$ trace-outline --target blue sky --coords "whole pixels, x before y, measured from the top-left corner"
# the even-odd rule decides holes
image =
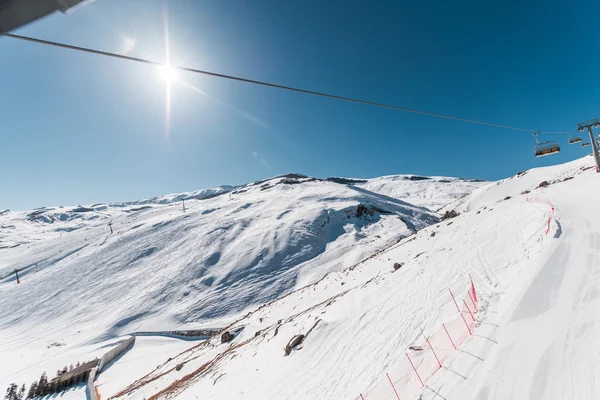
[[[66,205],[129,200],[226,184],[238,184],[290,171],[321,177],[332,176],[368,177],[405,173],[498,179],[529,168],[563,162],[582,156],[590,150],[566,145],[566,137],[546,137],[560,140],[564,151],[560,155],[536,159],[532,155],[534,141],[531,134],[421,116],[185,73],[171,85],[171,116],[166,123],[166,84],[155,67],[0,38],[0,111],[1,129],[0,164],[0,208],[22,209],[50,205]],[[598,13],[600,5],[592,1],[509,1],[502,2],[460,1],[184,0],[98,0],[67,15],[56,14],[16,31],[16,33],[165,61],[165,9],[167,13],[171,63],[362,99],[527,128],[556,131],[574,130],[577,122],[600,116],[599,34],[590,16]]]

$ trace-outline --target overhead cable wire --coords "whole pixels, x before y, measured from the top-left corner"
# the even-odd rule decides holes
[[[187,67],[182,66],[168,65],[171,68],[178,70],[253,84],[307,94],[362,104],[405,112],[458,121],[506,129],[536,133],[538,130],[529,129],[488,122],[463,118],[396,106],[392,105],[347,97],[293,87],[235,76]],[[160,66],[164,66],[167,64],[142,58],[129,56],[111,52],[104,51],[57,42],[19,35],[8,33],[3,33],[2,35],[10,38],[57,47],[77,51],[99,55],[146,64]]]

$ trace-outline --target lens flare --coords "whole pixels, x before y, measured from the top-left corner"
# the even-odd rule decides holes
[[[167,65],[165,65],[159,67],[159,74],[160,76],[164,81],[169,83],[177,79],[177,73],[175,69]]]

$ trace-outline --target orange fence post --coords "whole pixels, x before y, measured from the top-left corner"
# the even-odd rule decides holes
[[[463,314],[462,313],[460,314],[468,330],[470,336],[472,334],[471,331],[471,330],[466,321]]]
[[[442,324],[442,325],[448,336],[455,350],[457,349],[457,348],[450,335],[449,334],[449,333],[446,327],[445,328],[445,324]]]
[[[411,365],[417,376],[419,380],[422,385],[423,388],[424,386],[424,384],[420,376],[419,376],[418,372],[409,356],[407,352],[406,355]]]
[[[473,294],[473,297],[476,302],[477,300],[477,296],[473,280],[471,276],[471,274],[469,274],[469,277],[471,281],[471,286]]]
[[[427,342],[433,353],[437,361],[440,368],[442,367],[442,365],[430,342],[429,338],[426,338]]]
[[[474,322],[475,320],[475,319],[473,315],[473,314],[468,306],[469,305],[465,302],[467,301],[463,299],[463,302],[467,309],[473,320]]]
[[[386,375],[395,393],[398,400],[400,400],[400,398],[392,382],[391,378],[390,378],[388,373],[386,373]],[[361,396],[362,398],[362,395]]]
[[[459,307],[453,294],[450,288],[448,289],[454,302],[456,306],[458,311],[461,312]]]
[[[470,291],[468,293],[471,301],[472,301],[474,308],[475,312],[478,312],[478,309],[476,304]]]

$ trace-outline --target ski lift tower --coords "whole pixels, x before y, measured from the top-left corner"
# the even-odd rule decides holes
[[[596,165],[596,172],[600,172],[600,156],[598,152],[598,145],[594,139],[593,128],[600,128],[600,117],[592,120],[582,122],[578,124],[578,132],[582,132],[587,128],[590,138],[590,143],[592,147],[592,152]]]

